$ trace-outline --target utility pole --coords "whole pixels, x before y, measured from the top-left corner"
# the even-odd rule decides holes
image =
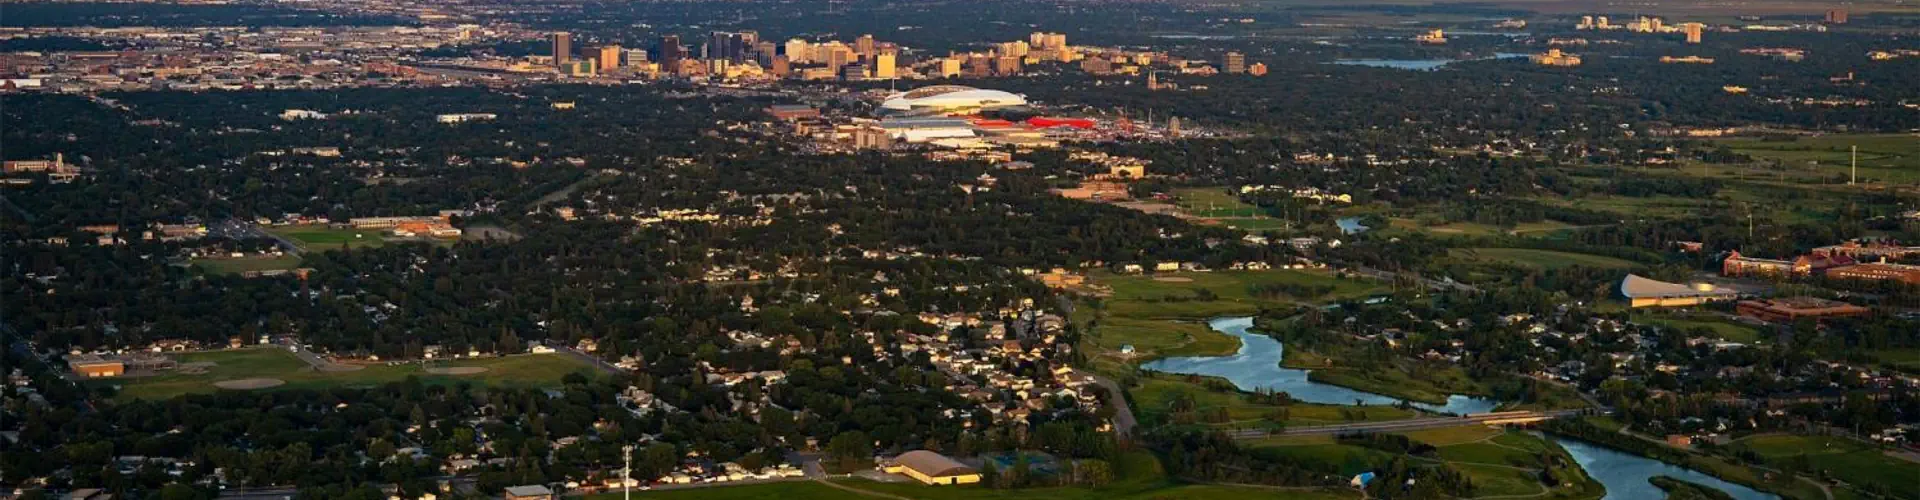
[[[1855,145],[1850,147],[1850,156],[1851,168],[1849,185],[1854,185],[1857,181],[1857,145]]]
[[[622,446],[624,457],[624,464],[622,477],[623,495],[623,500],[630,500],[631,496],[631,481],[630,477],[631,469],[631,457],[634,446],[630,444]]]

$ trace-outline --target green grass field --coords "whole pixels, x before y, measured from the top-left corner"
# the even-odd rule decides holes
[[[1226,193],[1226,188],[1216,187],[1174,189],[1175,204],[1188,214],[1203,218],[1226,217],[1254,217],[1260,215],[1260,208],[1240,201],[1237,195]]]
[[[979,485],[944,486],[927,486],[916,483],[884,483],[855,478],[832,479],[835,484],[870,493],[876,498],[909,498],[919,500],[1146,500],[1170,499],[1193,500],[1229,500],[1276,497],[1324,500],[1359,498],[1359,493],[1344,489],[1273,489],[1253,487],[1193,484],[1168,477],[1155,456],[1146,452],[1128,452],[1115,465],[1115,482],[1101,487],[1041,487],[1005,490],[990,489]],[[775,487],[749,486],[698,489],[693,492],[714,492],[710,494],[682,492],[657,492],[662,496],[641,498],[733,499],[766,498],[781,500],[802,500],[814,498],[850,499],[863,497],[858,494],[817,484],[795,488],[801,483],[783,483]],[[740,488],[744,493],[719,493],[732,488]]]
[[[237,274],[250,271],[283,270],[297,268],[301,262],[301,257],[288,255],[277,257],[250,257],[244,258],[194,259],[191,264],[200,267],[210,273],[223,274]]]
[[[449,384],[464,380],[481,384],[526,387],[557,385],[565,374],[581,371],[591,375],[595,373],[585,363],[571,357],[553,354],[524,355],[473,359],[437,363],[435,367],[483,367],[488,371],[469,375],[444,375],[427,373],[419,363],[397,366],[375,365],[354,371],[326,372],[315,371],[306,363],[281,347],[256,348],[188,353],[176,357],[181,363],[210,362],[217,364],[201,374],[179,374],[95,381],[90,383],[119,385],[121,399],[166,399],[185,394],[211,393],[219,390],[212,383],[227,380],[253,378],[271,378],[287,382],[275,388],[310,388],[330,386],[367,386],[403,380],[409,376],[417,376],[427,383]]]
[[[1764,457],[1770,465],[1791,469],[1802,467],[1823,471],[1830,476],[1855,485],[1879,484],[1901,498],[1920,497],[1920,471],[1920,464],[1885,455],[1879,450],[1868,444],[1841,437],[1770,434],[1749,437],[1738,440],[1735,446],[1750,450]],[[1799,456],[1806,457],[1803,463]]]
[[[1576,266],[1594,267],[1604,269],[1631,269],[1641,266],[1634,262],[1606,256],[1559,251],[1513,248],[1472,248],[1449,250],[1449,256],[1469,261],[1505,264],[1537,269],[1558,269]]]
[[[1604,492],[1598,483],[1581,476],[1571,487],[1548,487],[1537,480],[1541,453],[1566,454],[1557,445],[1529,434],[1482,426],[1464,426],[1398,434],[1438,447],[1438,458],[1416,457],[1416,462],[1443,463],[1469,476],[1476,488],[1475,497],[1516,496],[1539,496],[1543,498],[1599,498]],[[1343,475],[1375,469],[1397,455],[1363,447],[1338,444],[1332,436],[1313,435],[1309,436],[1286,436],[1243,442],[1265,454],[1341,465]]]
[[[1710,330],[1715,337],[1735,342],[1754,343],[1761,341],[1761,331],[1757,327],[1714,316],[1694,315],[1685,315],[1677,313],[1657,312],[1655,313],[1635,314],[1631,321],[1668,327],[1687,332],[1702,328]]]
[[[1216,408],[1226,407],[1233,422],[1228,426],[1249,427],[1266,427],[1262,421],[1280,406],[1249,402],[1245,393],[1212,391],[1199,385],[1186,382],[1185,376],[1161,374],[1141,378],[1139,387],[1130,388],[1132,408],[1139,413],[1166,413],[1177,394],[1184,393],[1193,398],[1197,412],[1203,414]],[[1339,424],[1357,421],[1381,421],[1406,419],[1416,416],[1416,412],[1385,406],[1358,407],[1301,403],[1284,406],[1287,413],[1286,426]]]
[[[1907,184],[1920,182],[1920,138],[1910,134],[1836,134],[1816,137],[1797,137],[1790,141],[1777,141],[1757,139],[1728,139],[1715,142],[1736,152],[1762,159],[1777,160],[1791,167],[1810,168],[1821,175],[1842,176],[1850,174],[1850,146],[1857,146],[1859,150],[1859,175],[1862,181],[1880,181]]]
[[[1114,294],[1106,300],[1106,311],[1113,316],[1143,319],[1203,319],[1221,316],[1254,314],[1263,306],[1277,306],[1302,303],[1321,303],[1363,296],[1384,289],[1379,283],[1357,279],[1340,278],[1324,272],[1303,270],[1268,270],[1165,273],[1154,275],[1121,275],[1101,272],[1091,275],[1093,282],[1110,286]],[[1333,292],[1318,297],[1262,298],[1251,296],[1250,287],[1263,284],[1324,285],[1333,286]],[[1192,300],[1199,289],[1206,289],[1215,295],[1215,300]]]
[[[293,241],[305,251],[326,251],[340,249],[343,244],[350,248],[378,247],[386,244],[383,232],[377,230],[346,228],[337,228],[326,225],[298,225],[264,228],[268,231]]]
[[[1913,373],[1920,372],[1920,349],[1907,348],[1903,349],[1898,348],[1894,349],[1877,349],[1870,353],[1873,358],[1881,363],[1890,365],[1895,369]]]
[[[1145,358],[1172,356],[1212,356],[1231,355],[1239,350],[1240,342],[1231,336],[1214,331],[1203,323],[1111,317],[1100,321],[1088,340],[1102,350],[1116,352],[1124,345],[1133,345],[1137,356]]]

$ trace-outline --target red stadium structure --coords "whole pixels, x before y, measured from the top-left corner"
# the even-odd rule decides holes
[[[1080,129],[1092,129],[1097,126],[1096,122],[1090,119],[1080,118],[1038,117],[1032,117],[1025,122],[1029,125],[1037,128],[1068,127]]]

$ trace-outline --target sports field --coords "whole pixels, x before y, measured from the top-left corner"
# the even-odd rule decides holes
[[[1770,140],[1746,138],[1714,141],[1736,152],[1760,159],[1778,160],[1791,169],[1802,169],[1824,176],[1848,176],[1851,172],[1851,147],[1858,147],[1859,177],[1862,182],[1887,182],[1905,184],[1920,182],[1920,136],[1909,134],[1836,134],[1813,137],[1797,137],[1790,140]]]
[[[1449,250],[1449,256],[1469,261],[1505,264],[1534,269],[1558,269],[1577,266],[1592,267],[1604,269],[1629,269],[1641,266],[1637,263],[1617,258],[1598,255],[1558,251],[1515,248],[1471,248]]]
[[[463,380],[483,384],[515,386],[538,386],[557,385],[564,375],[578,371],[592,375],[596,373],[587,364],[572,357],[554,354],[536,354],[437,362],[434,367],[456,367],[485,368],[482,372],[463,375],[429,373],[420,363],[396,366],[376,365],[350,371],[318,371],[282,347],[268,347],[186,353],[175,357],[181,364],[212,363],[201,373],[187,373],[184,369],[168,375],[100,380],[91,383],[119,385],[121,399],[164,399],[185,394],[210,393],[217,390],[214,384],[223,381],[255,379],[270,379],[284,382],[279,388],[307,388],[342,385],[355,386],[374,385],[403,380],[409,376],[417,376],[427,383],[452,383]]]
[[[377,247],[386,244],[382,231],[366,229],[338,228],[327,225],[296,225],[265,228],[269,232],[288,239],[306,251],[322,251],[337,250],[345,246],[351,248]]]

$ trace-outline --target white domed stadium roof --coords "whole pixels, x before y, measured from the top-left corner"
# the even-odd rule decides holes
[[[1002,91],[976,88],[956,85],[936,85],[891,95],[880,105],[883,110],[899,112],[933,113],[990,109],[1020,106],[1028,104],[1023,96]]]

